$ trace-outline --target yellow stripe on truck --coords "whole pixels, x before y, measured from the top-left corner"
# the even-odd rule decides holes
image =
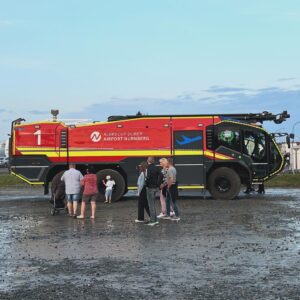
[[[71,151],[73,150],[65,151],[30,151],[29,150],[25,151],[20,150],[23,155],[45,155],[49,157],[65,157],[69,156],[69,157],[98,156],[152,156],[150,155],[157,156],[169,156],[171,155],[169,150],[132,150],[128,151],[124,150],[113,150],[109,151],[105,150],[83,151]]]
[[[218,159],[227,160],[229,160],[234,159],[230,157],[222,154],[220,154],[216,152],[206,150],[204,153],[204,155],[205,155],[212,158],[214,157]]]
[[[206,187],[203,185],[180,185],[179,184],[178,189],[203,189]],[[137,190],[137,187],[133,186],[130,186],[126,188],[129,190]]]
[[[68,151],[65,150],[61,151],[56,150],[53,148],[25,148],[19,147],[18,150],[24,155],[45,155],[49,157],[65,157],[69,154],[69,157],[95,156],[152,156],[150,155],[157,156],[170,156],[172,151],[168,150],[99,150],[79,150],[71,149]],[[203,150],[175,150],[175,156],[180,155],[203,155]]]
[[[45,183],[43,182],[37,182],[31,181],[27,179],[21,175],[17,174],[16,173],[11,171],[11,174],[19,178],[25,182],[32,185],[42,185]]]
[[[18,149],[22,155],[45,155],[49,157],[67,157],[69,154],[69,157],[74,157],[95,156],[93,157],[102,156],[123,156],[127,157],[138,156],[170,156],[171,154],[170,150],[108,150],[87,150],[77,149],[71,148],[69,151],[65,150],[58,151],[60,150],[53,148],[40,148],[18,147]],[[228,156],[211,151],[207,150],[206,151],[200,150],[179,150],[175,149],[174,152],[174,156],[190,156],[203,155],[207,156],[211,158],[215,158],[223,160],[231,160],[232,158]]]

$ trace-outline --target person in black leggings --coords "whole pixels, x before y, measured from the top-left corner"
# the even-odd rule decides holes
[[[140,169],[140,173],[137,184],[138,186],[138,193],[139,197],[138,202],[138,218],[134,221],[137,223],[143,223],[145,222],[144,217],[144,211],[145,209],[147,213],[150,218],[149,206],[148,205],[146,190],[146,185],[145,183],[147,166],[148,166],[147,162],[142,162],[139,167]]]

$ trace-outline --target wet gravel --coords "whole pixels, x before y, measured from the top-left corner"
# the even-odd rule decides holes
[[[231,201],[217,201],[196,196],[186,196],[178,201],[182,212],[182,219],[179,223],[163,220],[155,228],[135,223],[137,200],[130,196],[121,202],[110,205],[99,203],[97,209],[97,217],[95,221],[89,219],[81,220],[71,219],[63,212],[56,216],[50,216],[50,205],[47,198],[39,196],[39,189],[17,190],[13,191],[2,189],[0,193],[0,299],[197,299],[300,299],[300,190],[295,189],[287,190],[278,189],[268,190],[265,196],[250,195]]]

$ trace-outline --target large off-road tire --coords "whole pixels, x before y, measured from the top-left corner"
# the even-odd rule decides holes
[[[102,181],[105,180],[106,176],[110,175],[113,180],[115,181],[115,185],[113,189],[112,197],[112,201],[115,202],[121,199],[125,192],[126,188],[126,184],[124,178],[118,171],[111,169],[104,169],[97,172],[98,183],[99,195],[99,200],[101,201],[105,201],[105,187]]]
[[[210,175],[208,179],[208,189],[214,199],[225,199],[229,200],[233,199],[237,197],[240,191],[241,185],[241,180],[238,174],[232,169],[225,167],[221,167],[214,170]]]

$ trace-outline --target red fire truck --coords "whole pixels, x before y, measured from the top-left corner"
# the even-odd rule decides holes
[[[113,199],[118,200],[129,190],[136,188],[137,172],[137,166],[149,156],[153,156],[157,159],[163,157],[173,157],[177,168],[179,189],[208,189],[212,196],[217,199],[233,199],[239,194],[242,184],[262,183],[282,170],[285,162],[273,137],[262,128],[261,124],[265,121],[273,121],[278,124],[290,117],[286,111],[276,115],[266,112],[254,114],[194,115],[146,115],[112,116],[105,122],[77,123],[69,123],[56,120],[58,111],[52,111],[54,116],[53,121],[43,121],[31,123],[26,123],[24,119],[17,119],[11,123],[10,157],[11,173],[31,184],[44,185],[47,194],[49,184],[55,176],[61,176],[61,172],[67,169],[69,163],[75,163],[84,174],[87,164],[95,167],[99,181],[99,188],[102,196],[103,192],[102,180],[109,174],[115,180],[116,184],[113,194]]]

